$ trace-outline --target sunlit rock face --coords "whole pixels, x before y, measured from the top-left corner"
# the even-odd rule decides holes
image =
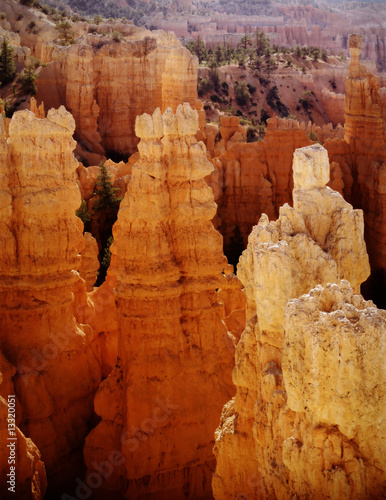
[[[371,265],[372,273],[371,280],[367,285],[367,293],[377,298],[378,303],[386,308],[386,304],[382,290],[386,282],[386,243],[386,202],[385,198],[386,188],[386,147],[384,127],[385,126],[382,100],[379,93],[379,81],[360,64],[360,58],[363,40],[362,35],[351,35],[349,39],[349,47],[351,55],[351,61],[349,67],[349,74],[346,80],[345,115],[345,133],[344,140],[327,140],[325,146],[329,153],[330,160],[340,165],[343,175],[344,186],[343,191],[345,198],[351,202],[355,207],[363,209],[365,221],[365,237]]]
[[[329,179],[329,164],[326,150],[318,145],[295,150],[293,165],[294,185],[294,208],[284,205],[276,222],[270,222],[265,214],[249,236],[248,248],[241,257],[238,273],[247,294],[247,326],[236,349],[236,365],[232,377],[237,389],[236,396],[224,406],[221,422],[216,434],[215,452],[217,464],[213,480],[214,498],[236,499],[241,495],[255,499],[304,497],[327,498],[375,498],[381,495],[386,468],[382,454],[382,441],[385,435],[381,407],[385,399],[384,376],[381,372],[384,344],[385,313],[355,293],[370,271],[364,240],[363,213],[354,209],[337,193],[325,186]]]
[[[198,125],[198,114],[187,103],[178,107],[175,115],[169,107],[162,116],[159,108],[151,115],[144,114],[136,119],[136,133],[141,140],[138,146],[140,158],[133,166],[131,179],[114,228],[114,241],[108,279],[114,279],[119,328],[118,363],[111,375],[101,384],[95,399],[95,410],[103,419],[87,438],[84,452],[89,475],[97,470],[96,465],[108,459],[116,449],[122,454],[122,460],[96,494],[104,498],[116,491],[129,498],[137,498],[145,494],[147,498],[205,498],[211,496],[211,477],[214,466],[213,435],[223,405],[234,392],[231,380],[235,342],[245,325],[242,316],[244,306],[237,278],[230,279],[223,274],[227,264],[222,252],[222,239],[211,222],[216,210],[212,191],[203,179],[214,169],[206,157],[205,146],[194,138]]]
[[[38,448],[49,475],[60,469],[62,478],[66,477],[66,467],[71,462],[77,468],[82,459],[71,461],[83,442],[93,410],[93,395],[101,379],[100,355],[93,342],[93,334],[89,326],[78,324],[74,317],[74,288],[83,283],[75,269],[79,268],[79,253],[84,245],[82,235],[82,223],[75,213],[80,204],[80,194],[76,182],[75,171],[78,164],[73,155],[75,143],[72,137],[75,127],[74,118],[62,107],[57,110],[50,110],[46,119],[38,119],[31,111],[22,111],[14,114],[9,126],[9,139],[1,130],[0,151],[2,168],[0,175],[0,348],[4,356],[15,368],[13,379],[16,395],[20,404],[17,411],[20,418],[19,428]]]
[[[127,156],[135,151],[138,140],[134,132],[135,118],[145,112],[151,113],[159,106],[163,112],[169,106],[175,111],[178,103],[187,102],[199,107],[201,103],[196,103],[197,95],[197,58],[181,45],[173,33],[160,32],[155,33],[132,26],[129,33],[119,42],[114,41],[111,37],[91,34],[80,39],[77,44],[67,47],[45,46],[46,54],[43,58],[49,64],[39,74],[37,101],[44,101],[46,109],[63,104],[73,114],[76,124],[76,138],[84,150],[99,154]]]

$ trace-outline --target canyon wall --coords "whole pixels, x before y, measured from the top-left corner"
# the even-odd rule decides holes
[[[266,213],[271,218],[277,217],[279,209],[284,203],[292,203],[292,159],[294,150],[313,143],[307,137],[304,131],[295,120],[268,119],[266,135],[264,141],[251,143],[237,142],[225,145],[231,147],[222,153],[215,150],[214,154],[221,153],[213,161],[216,167],[216,172],[209,182],[216,193],[216,202],[218,206],[216,225],[224,237],[224,247],[227,254],[229,249],[235,226],[239,227],[245,243],[253,227],[258,221],[262,213]]]
[[[346,80],[345,119],[345,133],[344,140],[333,139],[325,141],[325,146],[329,153],[330,160],[339,164],[343,174],[344,186],[343,190],[345,198],[352,203],[355,207],[363,209],[365,218],[365,235],[372,271],[372,275],[369,285],[369,293],[377,295],[377,303],[386,308],[386,304],[382,288],[386,282],[386,228],[386,157],[385,126],[382,101],[379,92],[379,84],[378,79],[368,72],[360,63],[360,57],[363,38],[359,35],[352,35],[349,40],[351,59],[348,76]]]
[[[160,107],[163,111],[170,106],[174,111],[178,104],[186,101],[199,109],[201,104],[197,100],[197,58],[184,48],[172,33],[152,32],[131,26],[129,34],[120,41],[115,41],[110,37],[97,34],[90,34],[79,39],[77,44],[66,47],[60,47],[47,44],[43,47],[43,61],[49,63],[39,74],[37,99],[39,103],[43,100],[47,109],[63,104],[74,116],[76,124],[75,138],[79,141],[79,148],[102,155],[117,156],[127,156],[135,151],[138,141],[134,132],[135,117],[145,112],[153,112],[156,107]]]
[[[186,103],[178,106],[175,115],[169,107],[162,116],[159,108],[152,115],[144,114],[136,119],[136,133],[141,140],[138,146],[140,158],[133,166],[131,179],[113,230],[114,242],[111,248],[112,257],[107,279],[114,283],[118,321],[118,362],[112,373],[101,385],[95,397],[95,410],[103,419],[87,437],[84,453],[88,470],[85,480],[98,470],[98,464],[111,462],[114,456],[119,456],[119,461],[96,493],[101,499],[120,491],[125,497],[170,498],[206,498],[211,496],[211,476],[214,469],[213,436],[222,407],[233,393],[231,374],[234,357],[234,346],[245,324],[244,304],[238,281],[233,275],[224,276],[228,264],[222,253],[222,237],[214,228],[211,221],[216,212],[213,194],[204,179],[214,168],[206,157],[205,146],[194,138],[198,125],[198,113]]]
[[[381,366],[384,354],[385,313],[355,294],[370,272],[363,235],[363,213],[354,209],[338,194],[325,186],[329,179],[329,164],[326,150],[316,145],[295,151],[294,159],[294,208],[284,205],[276,222],[270,222],[265,214],[249,236],[248,248],[241,257],[238,273],[247,293],[247,326],[236,349],[236,365],[232,376],[237,389],[236,397],[224,406],[220,426],[216,432],[215,450],[217,465],[213,480],[214,498],[228,499],[244,497],[256,499],[306,497],[331,498],[378,498],[382,496],[386,467],[382,445],[386,430],[380,418],[385,399],[385,381]]]
[[[15,368],[13,379],[16,395],[19,403],[16,410],[19,428],[38,448],[51,479],[58,472],[57,480],[64,480],[71,465],[77,469],[82,460],[80,447],[88,430],[88,422],[93,412],[93,395],[101,380],[100,353],[91,328],[77,323],[74,316],[74,289],[84,284],[76,271],[80,263],[79,253],[84,245],[82,237],[83,224],[74,214],[80,203],[80,194],[76,183],[75,172],[78,164],[73,155],[75,144],[72,136],[76,126],[71,114],[62,107],[58,110],[50,110],[46,119],[37,119],[32,112],[26,110],[14,114],[9,126],[8,140],[1,121],[0,154],[3,167],[0,178],[0,255],[0,349],[4,356]]]

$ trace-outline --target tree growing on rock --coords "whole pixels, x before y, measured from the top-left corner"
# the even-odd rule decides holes
[[[0,79],[2,86],[12,81],[15,75],[14,51],[12,46],[9,44],[8,40],[4,37],[1,47],[0,58]]]
[[[70,45],[74,43],[75,43],[75,34],[69,21],[64,21],[57,23],[56,28],[58,32],[58,41],[59,45],[66,46]]]
[[[96,218],[101,246],[101,250],[99,255],[101,263],[104,259],[106,265],[105,258],[108,252],[111,243],[112,233],[112,228],[117,218],[121,198],[117,196],[118,188],[114,188],[111,179],[104,162],[99,165],[100,172],[95,185],[93,194],[92,203],[93,214],[97,216]],[[98,287],[104,281],[107,271],[108,266],[102,265],[98,277],[97,283]]]
[[[35,67],[33,63],[27,64],[27,66],[19,76],[18,80],[21,85],[21,90],[22,88],[23,93],[34,95],[37,93],[37,86],[35,82],[37,77],[35,73]]]
[[[119,188],[114,188],[112,184],[111,179],[104,162],[99,165],[100,172],[96,182],[93,194],[93,211],[97,214],[105,214],[106,218],[112,219],[116,219],[121,198],[117,197],[116,194]]]

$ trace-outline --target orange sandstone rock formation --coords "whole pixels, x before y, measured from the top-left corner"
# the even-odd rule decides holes
[[[244,497],[257,499],[305,497],[322,498],[356,498],[381,492],[384,464],[381,455],[381,441],[385,429],[377,427],[375,415],[381,417],[379,406],[385,396],[384,388],[378,388],[370,400],[371,408],[361,415],[360,408],[368,404],[367,395],[372,392],[375,380],[380,377],[380,332],[375,332],[378,324],[384,330],[384,314],[358,296],[354,296],[348,281],[332,286],[327,283],[339,283],[342,278],[351,280],[356,291],[369,274],[370,270],[363,237],[363,213],[354,209],[337,193],[325,186],[329,179],[329,164],[326,150],[319,145],[296,150],[294,157],[294,208],[284,205],[276,222],[270,222],[265,214],[249,236],[248,248],[241,257],[238,273],[247,294],[247,326],[236,349],[236,366],[232,375],[237,391],[235,398],[224,406],[221,422],[216,434],[215,450],[217,465],[213,480],[214,498],[229,499]],[[301,313],[296,311],[298,304],[308,302],[308,298],[295,300],[316,286],[321,299],[319,308],[304,305]],[[363,393],[359,390],[349,393],[374,361],[374,367],[369,374],[371,380]],[[368,359],[356,367],[356,362],[366,356],[365,345],[375,342]],[[343,378],[354,375],[351,381],[337,379],[336,369]],[[324,358],[323,345],[328,351],[328,358]],[[357,334],[362,338],[355,349]],[[343,331],[348,332],[350,338],[344,339]],[[357,319],[364,328],[357,329]],[[334,324],[340,329],[334,334]]]
[[[386,153],[385,126],[382,102],[379,93],[379,80],[365,70],[360,64],[360,55],[363,38],[359,35],[352,35],[349,40],[351,59],[348,78],[346,80],[345,119],[345,132],[344,141],[334,140],[326,141],[325,146],[329,153],[330,159],[339,165],[343,174],[344,195],[355,207],[363,209],[365,218],[365,235],[372,271],[372,280],[369,284],[374,295],[377,291],[374,287],[378,284],[378,301],[386,307],[382,288],[386,282],[386,197]]]
[[[0,131],[0,150],[2,169],[0,176],[0,284],[0,348],[4,356],[18,370],[13,378],[22,413],[21,431],[36,444],[50,476],[67,464],[70,456],[74,459],[74,452],[81,446],[93,411],[93,396],[101,378],[101,372],[98,349],[93,343],[93,333],[89,327],[77,323],[74,318],[74,288],[81,279],[75,271],[79,265],[79,253],[83,245],[81,220],[74,215],[80,204],[80,194],[76,183],[75,172],[78,164],[72,153],[76,142],[71,138],[76,125],[71,115],[62,107],[58,110],[49,110],[47,118],[40,120],[27,110],[15,113],[10,123],[8,141],[5,136],[4,130]],[[67,474],[61,470],[63,480]]]
[[[90,233],[86,232],[83,237],[85,246],[81,254],[81,263],[79,271],[80,276],[85,280],[86,290],[88,292],[92,291],[97,278],[97,274],[99,269],[99,265],[98,254],[99,254],[97,242],[93,236]]]
[[[202,109],[202,104],[197,101],[197,58],[193,57],[189,51],[181,46],[174,34],[161,32],[153,33],[144,29],[131,27],[132,34],[118,43],[108,36],[90,34],[80,39],[77,44],[67,47],[47,47],[47,67],[43,68],[39,76],[37,97],[38,103],[43,100],[47,108],[56,107],[62,104],[73,114],[76,124],[76,138],[84,150],[90,150],[102,156],[106,153],[126,156],[134,152],[138,141],[134,132],[135,117],[145,112],[152,113],[157,106],[164,110],[169,106],[175,110],[178,104],[185,101]]]
[[[116,280],[115,289],[119,329],[118,348],[118,363],[111,375],[101,384],[95,399],[95,410],[103,419],[87,437],[84,453],[88,471],[85,480],[96,470],[101,462],[108,462],[119,452],[120,461],[96,493],[103,498],[118,490],[126,497],[169,498],[205,498],[211,496],[211,475],[214,467],[213,434],[222,407],[232,394],[231,372],[233,363],[235,337],[240,335],[242,303],[222,305],[217,297],[226,297],[230,288],[236,287],[222,274],[227,262],[222,253],[222,238],[210,222],[216,211],[213,194],[204,179],[214,168],[205,155],[205,146],[194,138],[198,125],[198,114],[186,103],[177,107],[176,115],[169,107],[162,116],[159,108],[152,115],[144,114],[136,119],[136,133],[141,139],[139,146],[140,160],[133,165],[132,178],[113,229],[114,243],[111,248],[112,258],[107,278]],[[226,322],[235,334],[227,332]],[[232,317],[232,309],[240,311]]]
[[[211,179],[210,183],[217,194],[218,214],[217,226],[224,237],[224,248],[228,251],[234,228],[238,224],[245,243],[253,227],[258,221],[262,213],[266,213],[269,217],[273,218],[277,216],[279,209],[283,204],[292,202],[292,157],[295,149],[312,144],[310,140],[306,137],[304,129],[300,128],[299,123],[293,120],[281,120],[275,117],[268,120],[267,132],[263,142],[247,143],[236,143],[216,160],[212,160],[216,165],[216,175]]]
[[[1,498],[5,500],[10,500],[16,498],[20,498],[28,500],[43,500],[47,487],[46,472],[38,449],[31,439],[25,437],[18,427],[13,422],[14,397],[10,392],[6,399],[0,396],[0,440],[2,452],[0,456],[0,490]],[[0,385],[1,383],[1,372],[0,374]]]

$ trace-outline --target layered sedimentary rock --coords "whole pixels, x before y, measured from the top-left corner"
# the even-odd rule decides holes
[[[79,266],[79,253],[83,245],[81,220],[74,215],[80,204],[80,194],[76,183],[75,172],[78,164],[72,153],[76,142],[71,138],[76,125],[71,115],[62,107],[58,110],[49,110],[47,118],[39,120],[28,110],[15,113],[10,123],[8,141],[2,129],[0,140],[0,151],[2,167],[0,178],[1,209],[0,214],[0,348],[4,356],[18,370],[13,378],[17,397],[20,401],[21,431],[35,443],[50,474],[66,463],[69,455],[79,448],[88,430],[88,422],[93,412],[93,394],[101,379],[101,372],[98,350],[93,351],[91,328],[79,325],[74,318],[74,288],[81,280],[75,271]],[[62,471],[63,480],[67,474]]]
[[[264,141],[252,143],[236,143],[214,162],[216,166],[216,174],[210,182],[217,194],[216,201],[218,205],[218,227],[224,238],[224,247],[228,251],[235,226],[238,225],[245,242],[253,227],[258,221],[262,213],[266,213],[271,218],[277,217],[279,208],[285,203],[292,203],[292,156],[296,148],[306,146],[312,143],[306,136],[304,131],[295,120],[281,120],[275,117],[268,120],[267,132]]]
[[[355,207],[363,209],[365,218],[365,236],[372,269],[373,290],[375,285],[384,286],[386,273],[386,198],[386,147],[384,127],[384,119],[382,101],[379,94],[379,84],[378,79],[369,73],[360,63],[360,57],[363,38],[359,35],[352,35],[349,40],[351,59],[348,78],[346,80],[345,119],[345,132],[344,141],[330,140],[326,141],[325,146],[329,152],[330,160],[336,162],[342,170],[344,186],[343,191],[346,199],[350,201]],[[378,299],[383,306],[386,304],[379,293]]]
[[[164,110],[169,106],[175,110],[178,104],[185,101],[196,106],[197,90],[197,58],[184,48],[172,33],[159,32],[155,34],[147,30],[131,27],[131,33],[118,42],[107,36],[90,34],[80,39],[77,44],[68,47],[46,46],[46,62],[50,62],[41,72],[39,76],[37,100],[43,100],[47,108],[54,107],[63,104],[72,112],[76,122],[76,137],[83,148],[102,155],[106,153],[126,156],[134,152],[138,141],[134,132],[135,117],[145,112],[152,113],[157,106]]]
[[[326,150],[316,145],[295,151],[294,159],[294,208],[284,205],[276,222],[270,222],[265,214],[249,236],[249,245],[241,258],[237,273],[245,286],[247,298],[247,326],[236,349],[236,364],[232,378],[237,388],[236,397],[224,406],[220,426],[216,433],[215,450],[217,465],[213,480],[214,498],[228,499],[244,497],[261,499],[266,498],[376,498],[381,496],[386,467],[382,455],[382,443],[385,433],[381,410],[385,398],[384,375],[380,374],[382,361],[381,337],[385,327],[385,313],[353,293],[349,280],[357,291],[370,272],[363,236],[363,213],[354,209],[337,193],[325,186],[329,179],[329,164]]]
[[[97,278],[99,267],[99,263],[98,256],[99,252],[97,242],[93,236],[90,233],[86,232],[83,237],[84,239],[84,248],[81,254],[81,263],[79,271],[80,276],[85,280],[86,291],[92,291]]]
[[[136,133],[141,139],[139,146],[140,160],[133,165],[132,178],[113,229],[114,243],[111,248],[112,258],[107,280],[114,281],[118,319],[118,363],[110,376],[101,384],[95,399],[95,410],[103,419],[87,438],[84,453],[88,470],[85,481],[98,470],[98,463],[112,461],[114,453],[119,452],[120,461],[96,493],[103,498],[117,490],[126,497],[169,498],[202,498],[210,496],[214,458],[212,453],[213,435],[222,406],[232,393],[231,372],[233,364],[234,344],[244,323],[242,302],[223,304],[218,300],[238,296],[228,292],[233,288],[240,293],[240,286],[222,273],[227,264],[222,252],[222,238],[210,222],[216,211],[213,194],[204,179],[214,168],[206,157],[205,146],[194,138],[198,125],[198,114],[187,104],[178,106],[175,116],[170,108],[162,115],[158,108],[152,116],[145,114],[136,119]]]
[[[26,438],[14,422],[14,395],[9,393],[6,400],[0,396],[0,440],[2,452],[0,458],[0,490],[1,498],[5,500],[10,500],[14,498],[22,498],[28,500],[43,500],[47,486],[46,474],[40,453],[36,446],[31,439]],[[0,374],[0,385],[1,383],[1,372]]]
[[[284,322],[286,333],[283,357],[283,374],[287,395],[288,408],[296,413],[294,431],[283,443],[283,460],[293,480],[293,491],[300,496],[308,494],[320,498],[383,498],[386,492],[385,484],[386,472],[385,446],[386,426],[383,417],[386,399],[386,383],[384,367],[386,323],[386,312],[375,307],[371,301],[366,301],[359,295],[355,295],[347,281],[342,281],[340,285],[319,286],[300,298],[289,302],[286,309]]]

